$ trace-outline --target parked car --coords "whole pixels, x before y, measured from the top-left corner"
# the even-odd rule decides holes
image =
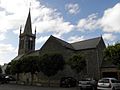
[[[116,80],[118,79],[112,78],[103,78],[99,80],[98,83],[97,89],[100,90],[120,90],[120,81]]]
[[[6,83],[5,75],[0,74],[0,84],[2,84]]]
[[[97,84],[96,80],[95,80],[92,78],[85,78],[81,80],[79,80],[78,85],[80,88],[80,90],[86,89],[91,90],[96,90],[97,88]]]
[[[62,77],[60,81],[60,87],[75,87],[77,84],[77,80],[72,77]]]
[[[12,81],[16,81],[16,79],[12,76],[6,75],[5,78],[7,82]]]

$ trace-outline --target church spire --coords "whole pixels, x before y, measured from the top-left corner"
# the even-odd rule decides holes
[[[33,51],[35,51],[35,44],[36,34],[33,34],[32,31],[31,16],[30,9],[29,7],[29,11],[25,26],[23,33],[21,33],[21,28],[20,30],[19,43],[18,55],[27,53]],[[36,33],[36,32],[35,31],[35,33]]]
[[[32,35],[32,30],[31,19],[30,8],[29,10],[28,17],[27,18],[25,26],[24,31],[23,33],[28,35]]]

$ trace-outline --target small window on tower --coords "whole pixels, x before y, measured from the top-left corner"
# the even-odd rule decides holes
[[[33,48],[33,38],[30,38],[28,41],[28,49],[32,50]]]
[[[30,41],[34,39],[30,38]]]
[[[24,41],[25,40],[21,39],[20,48],[23,49],[24,47]]]

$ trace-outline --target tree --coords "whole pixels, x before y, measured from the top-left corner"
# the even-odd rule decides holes
[[[0,64],[0,74],[2,74],[2,68]]]
[[[55,73],[56,75],[59,70],[63,70],[65,63],[63,56],[60,54],[56,54],[58,53],[54,54],[44,54],[40,59],[40,63],[39,67],[40,65],[40,70],[49,78],[48,83],[49,87],[50,85],[50,77],[55,75]]]
[[[14,60],[10,62],[10,67],[9,67],[10,69],[10,73],[14,75],[15,73],[17,76],[17,81],[19,81],[19,73],[23,72],[22,71],[21,66],[22,65],[21,60]]]
[[[79,75],[80,72],[86,67],[86,63],[85,59],[82,55],[78,54],[80,55],[75,55],[70,58],[68,62],[72,70],[73,69],[77,75]]]
[[[104,60],[110,61],[114,64],[118,66],[120,69],[120,43],[116,43],[115,45],[108,46],[104,51]]]
[[[9,75],[11,74],[11,67],[12,66],[8,65],[5,70],[5,73]]]
[[[39,57],[37,56],[26,56],[28,57],[24,57],[22,60],[22,71],[26,73],[29,73],[30,71],[31,75],[31,86],[33,83],[34,74],[37,72],[39,72],[39,65],[38,67],[39,63]]]

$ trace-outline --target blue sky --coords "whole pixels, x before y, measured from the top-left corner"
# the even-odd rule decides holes
[[[33,34],[36,26],[37,28],[36,49],[40,49],[41,47],[49,37],[51,35],[53,35],[70,43],[96,37],[102,36],[104,40],[106,45],[111,44],[113,44],[120,41],[120,1],[118,0],[0,0],[0,64],[8,63],[9,62],[16,56],[17,56],[18,51],[19,29],[22,24],[22,31],[24,30],[24,26],[28,15],[29,9],[30,6],[31,10],[31,14],[32,24]],[[30,5],[31,2],[31,7]]]

